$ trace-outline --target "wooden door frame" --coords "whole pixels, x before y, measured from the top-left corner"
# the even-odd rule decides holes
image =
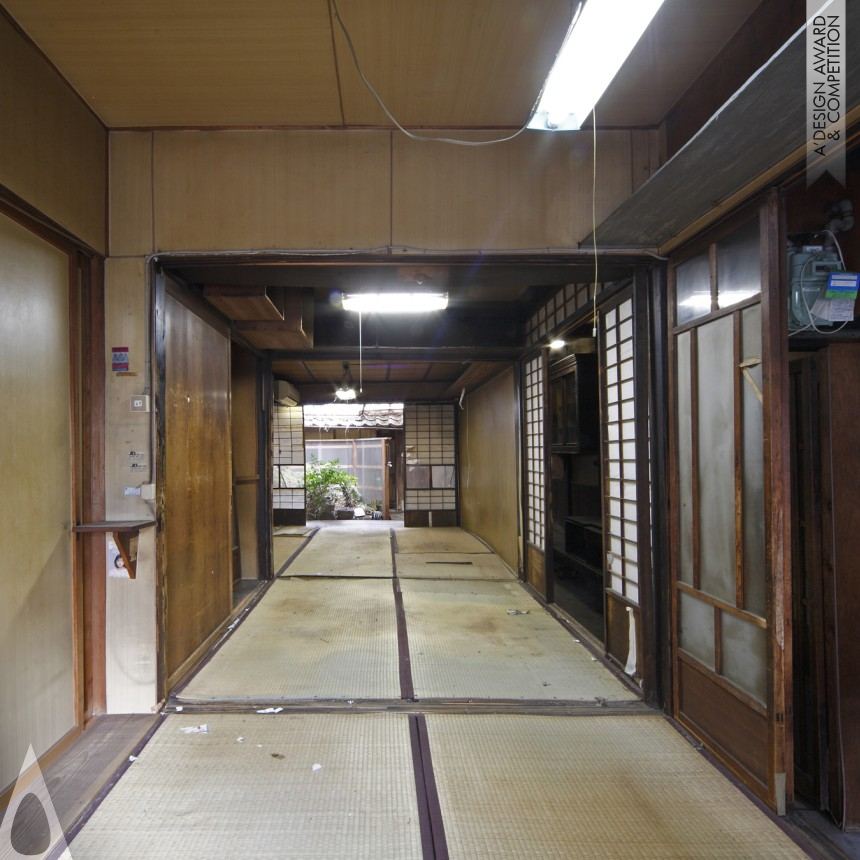
[[[68,256],[67,306],[69,331],[69,355],[70,511],[72,531],[71,546],[71,593],[74,727],[38,759],[43,768],[62,753],[81,733],[89,720],[105,711],[105,585],[106,557],[104,535],[100,533],[81,534],[74,531],[74,525],[105,519],[105,366],[104,343],[104,258],[99,252],[79,240],[60,225],[46,217],[4,186],[0,186],[0,214]],[[0,798],[5,803],[11,795],[14,784]]]

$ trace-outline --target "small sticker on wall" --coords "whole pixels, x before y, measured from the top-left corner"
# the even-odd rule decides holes
[[[129,350],[127,346],[112,347],[112,363],[111,361],[112,372],[127,372],[129,368]]]

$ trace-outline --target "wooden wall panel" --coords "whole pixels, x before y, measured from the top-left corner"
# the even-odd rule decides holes
[[[0,216],[0,358],[2,366],[0,429],[3,490],[0,494],[0,558],[0,791],[16,779],[30,743],[39,757],[76,726],[73,636],[72,478],[69,305],[69,257],[4,216]]]
[[[530,585],[540,594],[545,597],[547,596],[546,569],[545,553],[530,543],[526,543],[525,576],[526,582]]]
[[[491,249],[571,247],[591,233],[593,150],[591,133],[554,135],[527,134],[507,143],[481,147],[454,146],[413,141],[399,134],[393,138],[392,245],[440,249]],[[598,223],[632,193],[630,132],[610,131],[598,133],[597,219]],[[457,132],[456,136],[478,140],[490,136]]]
[[[685,659],[678,663],[678,716],[681,722],[693,729],[695,734],[710,739],[709,747],[735,771],[739,762],[743,766],[745,781],[753,777],[757,780],[759,792],[768,785],[768,720],[763,708],[752,707],[727,688],[714,683],[714,676]]]
[[[374,248],[389,244],[389,192],[390,182],[389,133],[380,131],[320,132],[238,131],[208,132],[157,132],[155,138],[156,249],[174,250]]]
[[[153,197],[152,188],[152,156],[153,132],[111,132],[109,143],[109,233],[110,255],[115,256],[141,256],[151,253],[154,249]]]
[[[514,369],[510,368],[468,396],[460,416],[459,455],[461,519],[463,526],[485,540],[514,571],[519,571],[518,507],[516,503],[520,481],[517,452],[516,422],[517,418]]]
[[[165,484],[164,489],[165,557],[160,561],[165,612],[163,623],[166,677],[168,681],[209,634],[229,615],[232,605],[231,547],[232,541],[230,420],[229,415],[230,341],[169,294],[164,307],[165,355]]]
[[[107,153],[107,133],[101,124],[29,42],[25,40],[4,15],[0,15],[0,80],[9,83],[0,89],[0,183],[95,250],[104,253],[106,226],[105,204]]]
[[[143,258],[109,258],[105,267],[105,347],[106,353],[105,418],[106,422],[105,459],[106,480],[105,484],[106,516],[111,519],[147,520],[154,516],[154,507],[139,496],[125,495],[125,486],[137,487],[152,480],[151,413],[130,412],[130,396],[142,394],[147,384],[146,349],[146,313],[145,262]],[[113,372],[111,366],[111,349],[117,346],[129,347],[129,369],[125,372]],[[132,464],[147,466],[143,471],[132,470]],[[130,457],[132,450],[142,456]]]

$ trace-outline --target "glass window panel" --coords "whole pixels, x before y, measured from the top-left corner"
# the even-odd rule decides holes
[[[763,442],[763,408],[749,379],[742,376],[743,453],[743,547],[745,608],[763,617],[766,610],[765,557],[765,520]],[[761,353],[760,305],[744,310],[742,320],[744,353],[756,357]],[[756,383],[761,391],[761,366],[749,369],[758,371]]]
[[[736,598],[735,540],[734,395],[734,359],[733,318],[729,315],[698,328],[698,383],[699,393],[698,414],[700,575],[701,589],[734,605]]]
[[[611,584],[612,590],[620,594],[623,594],[624,583],[622,577],[615,575],[613,575],[611,579]]]
[[[719,308],[725,308],[758,294],[761,292],[761,264],[759,227],[758,220],[754,220],[724,239],[717,243],[717,270],[718,304]]]
[[[628,521],[625,526],[625,537],[632,541],[637,541],[638,535],[637,526],[633,524]]]
[[[637,585],[628,581],[626,589],[626,595],[630,600],[634,602],[638,605],[638,600],[639,594],[638,585]]]
[[[435,465],[431,467],[432,485],[435,488],[454,488],[456,485],[455,467],[446,465]]]
[[[623,526],[622,521],[611,516],[609,526],[609,530],[610,534],[617,535],[622,535]]]
[[[620,462],[616,461],[610,461],[608,468],[608,474],[610,478],[616,479],[621,477],[621,466]]]
[[[636,477],[635,447],[634,443],[625,443],[623,447],[625,460],[623,469],[624,473],[624,477],[626,480],[635,481]]]
[[[305,484],[305,471],[304,466],[285,466],[275,466],[274,486],[279,489],[286,488],[303,488]]]
[[[619,518],[621,515],[621,502],[615,499],[611,499],[609,505],[609,512],[611,517]]]
[[[742,690],[764,704],[766,697],[766,630],[750,622],[722,612],[721,622],[722,666],[723,675]]]
[[[681,593],[679,605],[680,621],[680,647],[689,654],[711,669],[715,669],[715,653],[714,612],[713,607],[685,593]]]
[[[607,385],[615,385],[618,380],[618,374],[617,367],[613,365],[607,368],[606,373],[606,381]]]
[[[430,486],[430,468],[426,466],[407,466],[407,488],[424,488]]]
[[[676,281],[676,318],[678,326],[710,313],[711,303],[710,267],[708,253],[706,252],[678,266],[675,271]]]
[[[616,423],[612,424],[607,424],[607,437],[609,441],[615,442],[619,440],[619,425]]]

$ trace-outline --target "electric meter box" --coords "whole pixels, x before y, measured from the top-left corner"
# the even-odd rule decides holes
[[[815,246],[804,246],[801,251],[789,254],[788,261],[788,269],[790,293],[789,306],[789,329],[795,331],[807,328],[812,324],[816,326],[831,326],[832,322],[810,312],[817,299],[824,296],[827,286],[830,273],[844,270],[837,251]]]

